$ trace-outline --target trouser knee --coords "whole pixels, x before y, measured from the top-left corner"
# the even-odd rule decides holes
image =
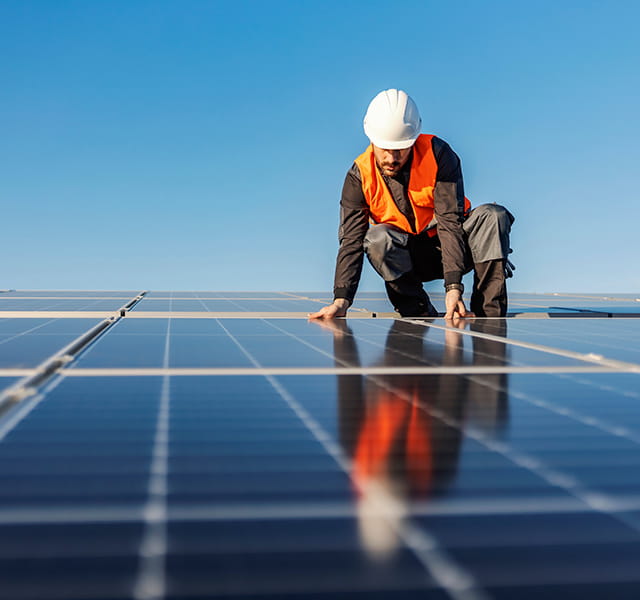
[[[486,204],[476,207],[471,213],[475,219],[481,222],[494,223],[503,231],[509,232],[512,225],[515,219],[511,213],[503,206],[495,204]]]
[[[407,247],[408,241],[408,234],[384,224],[370,226],[364,240],[364,250],[370,263],[376,272],[386,281],[393,281],[412,270],[412,263],[409,251]]]
[[[510,251],[509,235],[514,218],[512,214],[503,206],[495,204],[485,204],[473,209],[463,226],[467,236],[474,263],[506,258]]]

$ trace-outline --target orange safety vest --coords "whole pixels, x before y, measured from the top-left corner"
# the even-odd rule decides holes
[[[438,167],[432,148],[432,135],[420,134],[413,147],[413,156],[408,187],[408,196],[415,215],[415,232],[420,233],[432,225],[427,234],[433,237],[438,232],[432,223],[434,219],[434,192]],[[413,229],[405,216],[398,208],[376,164],[372,144],[355,161],[360,171],[364,198],[369,206],[371,219],[376,223],[384,223],[392,225],[408,233],[413,233]],[[465,196],[465,214],[469,211],[471,204]]]

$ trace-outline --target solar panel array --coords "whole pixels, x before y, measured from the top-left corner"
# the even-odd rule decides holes
[[[443,319],[398,319],[382,294],[362,293],[346,320],[310,323],[305,316],[331,300],[325,293],[3,291],[0,300],[0,599],[77,600],[256,598],[450,598],[468,600],[550,598],[640,598],[640,300],[630,295],[512,295],[507,319],[476,319],[448,325]]]

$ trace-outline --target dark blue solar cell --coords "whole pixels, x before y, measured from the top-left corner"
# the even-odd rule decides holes
[[[21,379],[18,377],[14,377],[0,376],[0,392],[1,392],[15,383]],[[0,413],[0,418],[1,416],[1,411]]]
[[[128,556],[103,556],[47,557],[43,558],[23,557],[12,559],[0,559],[0,600],[60,600],[119,599],[130,598],[138,566],[138,558],[135,554]]]
[[[89,298],[5,298],[0,295],[0,311],[110,311],[114,311],[126,304],[130,299],[115,298],[103,299],[87,297]]]
[[[127,335],[133,337],[140,335],[151,335],[166,336],[167,328],[167,320],[163,318],[157,318],[143,319],[128,317],[118,321],[109,331],[109,336],[114,336]]]
[[[304,592],[328,592],[341,593],[348,596],[352,590],[387,591],[392,597],[395,590],[410,587],[421,586],[426,594],[435,583],[412,553],[401,549],[385,562],[373,560],[358,551],[335,550],[324,552],[309,549],[304,552],[241,552],[181,554],[167,556],[167,573],[170,581],[169,594],[189,596],[208,593],[212,596],[222,593],[245,594],[269,593],[281,596]]]
[[[79,336],[100,322],[94,319],[17,319],[0,321],[0,368],[31,368],[36,366],[65,347]]]
[[[237,345],[228,337],[204,335],[182,335],[171,336],[170,356],[169,365],[178,368],[183,367],[187,368],[222,367],[253,367],[252,363]]]
[[[0,559],[17,559],[21,557],[34,558],[88,556],[131,556],[137,554],[141,541],[144,525],[138,522],[116,522],[105,523],[94,522],[78,523],[50,523],[0,524]]]
[[[116,297],[120,299],[131,299],[137,296],[141,292],[137,291],[88,291],[70,290],[66,291],[54,290],[29,291],[15,290],[5,292],[1,292],[0,298],[51,298],[55,299],[60,298],[77,298],[81,299],[102,298],[109,298]]]
[[[74,445],[56,445],[47,456],[46,461],[42,459],[42,455],[38,453],[36,448],[25,445],[15,446],[8,443],[4,451],[0,452],[0,477],[11,475],[21,475],[33,477],[42,475],[95,474],[107,477],[113,474],[140,474],[148,471],[152,449],[144,444],[123,444],[119,442],[116,446],[118,450],[109,451],[110,447],[103,447],[101,456],[93,447],[86,449],[83,455],[79,456],[77,452],[78,447]],[[123,453],[126,448],[129,452]],[[117,455],[117,460],[112,459]]]
[[[482,586],[501,586],[555,584],[568,584],[640,581],[637,570],[637,559],[640,552],[640,539],[627,542],[619,542],[584,544],[557,543],[552,545],[525,545],[493,547],[490,552],[485,548],[447,548],[449,554],[457,561],[475,575]]]
[[[140,312],[157,311],[166,312],[170,311],[191,312],[206,312],[207,308],[203,306],[202,302],[196,299],[154,299],[145,297],[133,307],[132,312]]]
[[[282,518],[269,520],[253,519],[242,520],[184,521],[171,521],[168,526],[170,552],[174,554],[189,554],[200,552],[275,552],[294,552],[307,550],[310,544],[317,550],[348,550],[359,551],[362,547],[360,529],[356,520],[344,518],[308,519],[302,521]]]
[[[171,472],[182,473],[196,473],[203,477],[207,477],[210,473],[253,473],[257,471],[265,473],[277,473],[288,472],[294,474],[302,471],[315,473],[320,480],[324,472],[333,472],[335,468],[335,460],[327,454],[307,453],[303,454],[277,455],[265,456],[257,451],[253,454],[249,453],[230,455],[217,454],[213,455],[184,453],[180,455],[172,453],[168,461]]]
[[[14,475],[0,478],[0,508],[50,507],[64,505],[75,505],[108,506],[121,503],[143,503],[147,497],[148,489],[146,472],[124,475],[111,474],[106,478],[104,474],[42,475],[35,477]]]
[[[112,335],[106,335],[98,340],[87,349],[73,366],[86,368],[99,367],[103,368],[124,367],[134,368],[153,367],[158,368],[162,367],[165,354],[165,340],[163,336],[151,334],[140,334],[136,336]]]
[[[565,543],[602,545],[615,542],[637,542],[639,538],[637,533],[612,516],[595,512],[582,512],[517,513],[511,514],[492,513],[481,515],[452,514],[448,515],[433,515],[416,517],[416,523],[428,529],[444,547],[467,548],[483,548],[489,551],[494,547],[519,546],[545,546]]]
[[[207,319],[193,318],[186,319],[178,318],[171,319],[170,330],[171,336],[191,335],[212,336],[218,336],[218,340],[222,337],[227,337],[227,334],[222,327],[218,319],[211,318]],[[164,328],[165,334],[167,329],[167,319],[162,320],[165,326]]]
[[[604,598],[614,598],[618,600],[636,600],[640,591],[640,578],[630,581],[591,581],[584,583],[560,583],[491,587],[487,588],[487,593],[495,600],[511,600],[516,597],[520,600],[538,600],[542,598],[556,600],[563,600],[577,598],[581,600],[600,600]]]

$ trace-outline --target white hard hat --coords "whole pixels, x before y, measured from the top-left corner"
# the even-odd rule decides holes
[[[411,147],[419,136],[421,127],[421,120],[418,109],[415,103],[403,90],[390,89],[381,92],[371,101],[364,119],[364,130],[366,135],[375,146],[386,149],[403,149]]]

